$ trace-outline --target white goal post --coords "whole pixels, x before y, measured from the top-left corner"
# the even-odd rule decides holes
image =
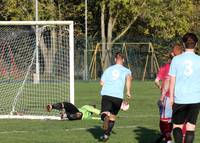
[[[74,25],[73,21],[0,21],[0,88],[1,92],[0,97],[0,119],[8,118],[31,119],[60,119],[58,110],[50,113],[47,113],[45,108],[47,104],[66,101],[70,102],[74,104]]]

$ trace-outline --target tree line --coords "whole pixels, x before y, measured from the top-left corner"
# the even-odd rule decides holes
[[[110,63],[106,51],[112,50],[112,45],[116,42],[134,42],[132,41],[140,42],[147,41],[155,43],[160,50],[168,48],[170,42],[180,38],[185,32],[192,31],[199,35],[200,31],[198,28],[200,25],[200,2],[197,0],[183,0],[179,1],[175,0],[87,0],[87,5],[88,37],[96,42],[102,42],[102,59],[107,59],[106,67]],[[85,0],[38,0],[39,16],[39,20],[73,20],[75,23],[75,38],[84,37],[85,31]],[[35,20],[35,0],[0,0],[0,21],[23,20]],[[104,43],[112,43],[108,45]]]

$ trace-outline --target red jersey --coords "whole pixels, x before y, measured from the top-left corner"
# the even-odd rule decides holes
[[[156,78],[159,82],[161,79],[162,82],[161,89],[162,91],[166,80],[169,80],[170,77],[168,73],[169,73],[170,65],[170,63],[168,63],[166,64],[161,67],[160,68]],[[165,96],[169,96],[169,90],[168,90]]]

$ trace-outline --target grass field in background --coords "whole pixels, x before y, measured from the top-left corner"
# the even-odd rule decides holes
[[[0,120],[0,143],[94,143],[99,142],[98,139],[102,132],[101,128],[102,122],[98,120],[91,120],[69,121],[63,121],[41,120]],[[160,95],[158,89],[154,85],[153,81],[140,82],[142,81],[133,81],[132,87],[133,99],[130,103],[130,108],[127,112],[120,111],[112,134],[108,142],[109,143],[153,143],[159,135],[159,129],[158,125],[159,121],[158,110],[156,104],[156,102]],[[75,104],[79,107],[85,104],[96,104],[99,109],[100,107],[100,101],[101,99],[99,95],[100,87],[98,82],[90,82],[76,81],[75,88]],[[200,142],[200,126],[197,124],[197,130],[195,138],[195,143]]]

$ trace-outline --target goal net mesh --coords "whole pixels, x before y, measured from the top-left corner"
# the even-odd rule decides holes
[[[70,73],[69,42],[69,30],[67,25],[48,25],[38,26],[38,38],[36,38],[36,26],[29,26],[31,25],[23,26],[2,26],[1,24],[0,29],[0,88],[1,92],[0,99],[0,115],[9,115],[11,114],[22,115],[44,116],[59,115],[57,110],[50,113],[46,112],[46,104],[64,101],[69,101],[70,87]],[[36,68],[37,64],[39,68],[37,75]]]

